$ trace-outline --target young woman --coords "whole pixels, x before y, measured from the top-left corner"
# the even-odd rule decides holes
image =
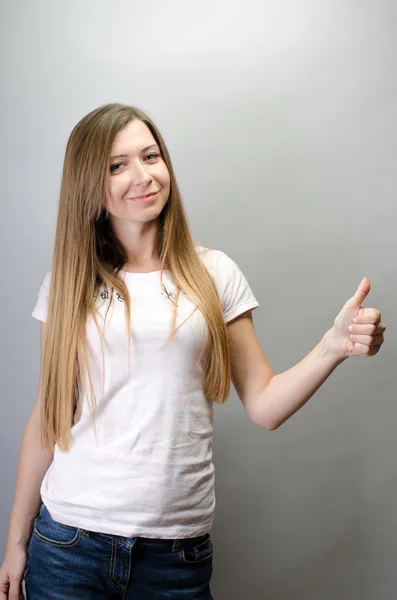
[[[259,305],[239,267],[223,252],[193,243],[168,151],[156,126],[142,111],[120,104],[107,104],[88,114],[72,130],[66,149],[51,273],[46,274],[32,315],[41,321],[41,367],[37,396],[23,439],[5,557],[0,572],[0,600],[19,600],[24,579],[28,600],[162,599],[209,600],[213,550],[210,534],[214,509],[214,467],[212,461],[213,403],[227,400],[231,379],[250,418],[258,425],[272,431],[298,410],[347,356],[375,356],[382,344],[385,327],[378,310],[360,307],[370,289],[365,277],[354,296],[347,302],[318,345],[301,362],[282,374],[274,375],[256,337],[250,312]]]

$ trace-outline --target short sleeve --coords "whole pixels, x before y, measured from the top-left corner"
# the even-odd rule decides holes
[[[38,294],[37,301],[32,313],[33,317],[41,321],[46,322],[47,312],[48,299],[49,295],[50,281],[51,274],[52,273],[48,272],[45,277]]]
[[[223,310],[225,323],[229,322],[241,314],[249,310],[253,310],[259,306],[259,303],[255,297],[251,288],[242,272],[238,266],[228,255],[221,251],[218,252],[219,257],[216,264],[216,273],[215,280],[220,297]]]

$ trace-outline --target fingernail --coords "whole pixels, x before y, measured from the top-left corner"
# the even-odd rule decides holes
[[[352,326],[348,326],[348,329],[351,333],[352,329]]]

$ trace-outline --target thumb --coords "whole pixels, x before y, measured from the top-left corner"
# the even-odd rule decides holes
[[[368,278],[364,277],[361,282],[352,298],[347,302],[348,306],[353,307],[359,309],[361,305],[370,292],[370,282]]]

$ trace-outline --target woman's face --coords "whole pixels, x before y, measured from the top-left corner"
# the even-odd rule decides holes
[[[107,200],[107,210],[114,218],[144,223],[156,219],[160,214],[168,199],[170,190],[170,179],[168,169],[160,153],[160,149],[148,127],[142,121],[132,120],[116,135],[111,151],[109,167],[109,180]]]

